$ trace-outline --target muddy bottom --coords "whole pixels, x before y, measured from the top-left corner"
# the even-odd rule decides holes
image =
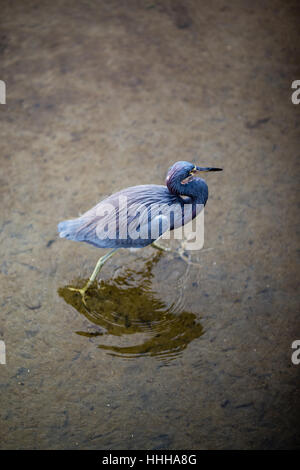
[[[6,364],[0,364],[0,448],[5,449],[274,449],[299,447],[299,365],[292,364],[292,342],[300,338],[299,307],[298,212],[300,107],[291,103],[291,81],[300,79],[299,52],[298,2],[268,1],[262,3],[210,1],[121,1],[38,2],[31,0],[1,6],[0,79],[6,81],[6,104],[0,104],[1,175],[0,272],[1,291],[0,338],[6,345]],[[81,295],[67,287],[83,286],[104,250],[57,238],[57,222],[79,216],[107,195],[128,186],[146,183],[164,184],[166,171],[176,160],[187,160],[202,166],[223,167],[223,172],[206,175],[210,195],[205,211],[205,248],[184,258],[179,251],[159,252],[151,247],[134,252],[122,250],[109,260],[83,302]]]

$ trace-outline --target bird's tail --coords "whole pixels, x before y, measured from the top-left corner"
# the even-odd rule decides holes
[[[83,223],[82,219],[78,218],[76,219],[63,221],[58,224],[58,228],[59,236],[62,238],[66,238],[72,240],[77,240],[76,233],[80,227]]]

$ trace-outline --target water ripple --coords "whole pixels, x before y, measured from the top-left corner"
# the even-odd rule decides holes
[[[176,300],[169,305],[158,297],[152,286],[153,268],[159,261],[162,255],[160,252],[145,261],[142,269],[136,270],[128,268],[113,279],[94,284],[88,292],[85,307],[79,293],[69,290],[67,286],[58,289],[58,293],[64,300],[87,318],[98,330],[90,332],[77,330],[77,334],[90,338],[101,338],[102,342],[97,343],[97,347],[112,355],[130,358],[145,356],[153,356],[165,362],[172,360],[180,355],[190,342],[203,334],[203,330],[194,313],[189,312],[184,309],[184,293],[185,279],[188,275],[189,268],[188,265],[176,288],[177,296]],[[80,280],[80,285],[84,285],[87,280]]]

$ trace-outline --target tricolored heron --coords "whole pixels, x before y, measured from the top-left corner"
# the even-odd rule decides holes
[[[100,258],[97,263],[93,272],[86,285],[82,289],[69,288],[81,293],[84,301],[85,293],[94,281],[105,262],[120,248],[141,248],[151,244],[159,248],[155,241],[165,232],[184,225],[192,220],[206,204],[208,197],[208,186],[204,180],[196,176],[199,172],[221,171],[223,169],[208,167],[199,167],[189,162],[178,161],[168,171],[166,178],[166,186],[150,184],[130,187],[113,194],[76,219],[63,221],[58,224],[58,231],[60,236],[71,240],[85,242],[101,248],[113,248],[110,252]],[[180,211],[171,212],[175,206]],[[188,206],[189,210],[185,210]]]

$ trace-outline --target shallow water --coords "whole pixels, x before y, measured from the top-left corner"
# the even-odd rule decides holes
[[[68,303],[95,325],[95,330],[81,331],[75,332],[90,339],[101,335],[101,340],[108,338],[112,344],[106,344],[96,341],[97,346],[113,355],[125,358],[132,358],[148,356],[158,357],[165,365],[171,360],[179,356],[189,343],[203,334],[203,329],[195,314],[182,310],[180,290],[178,285],[178,299],[169,305],[158,297],[156,291],[151,288],[152,269],[159,260],[162,254],[157,254],[144,261],[144,267],[139,272],[128,269],[122,274],[109,281],[99,283],[96,288],[90,288],[83,303],[81,294],[69,290],[68,286],[59,289],[59,295]],[[134,335],[129,340],[126,335]],[[80,284],[85,285],[87,279]]]
[[[300,76],[296,50],[299,44],[296,2],[232,3],[224,5],[222,1],[199,2],[152,2],[130,2],[73,2],[61,1],[59,11],[53,3],[20,2],[2,7],[0,76],[7,84],[7,105],[0,105],[1,172],[0,275],[1,286],[0,337],[6,344],[6,365],[0,364],[1,409],[0,448],[30,449],[183,449],[284,448],[299,447],[299,367],[291,363],[292,341],[299,339],[298,182],[300,106],[290,103],[290,82]],[[146,183],[163,184],[166,171],[178,159],[224,168],[224,173],[207,175],[210,194],[205,211],[205,248],[186,259],[177,252],[159,252],[151,247],[133,253],[122,250],[106,263],[99,280],[88,293],[86,303],[67,286],[83,286],[103,250],[57,238],[57,222],[80,215],[105,196],[124,187]]]

